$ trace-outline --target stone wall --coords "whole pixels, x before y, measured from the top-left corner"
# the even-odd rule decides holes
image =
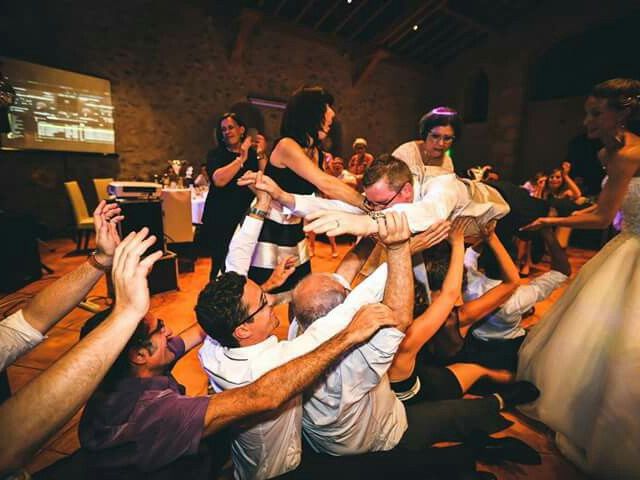
[[[69,224],[70,210],[62,185],[63,180],[79,179],[92,209],[90,177],[107,174],[123,179],[145,178],[164,169],[167,159],[180,158],[194,164],[201,162],[212,143],[214,118],[238,102],[245,101],[248,93],[286,99],[294,89],[305,83],[323,85],[334,94],[344,137],[345,154],[350,153],[351,140],[358,135],[367,137],[373,153],[389,151],[402,142],[414,137],[418,118],[433,101],[428,97],[430,79],[417,70],[382,62],[368,81],[356,91],[351,88],[355,63],[335,46],[277,31],[267,20],[260,23],[250,37],[241,62],[233,66],[228,60],[237,27],[225,14],[209,7],[206,13],[193,2],[144,1],[86,2],[71,0],[56,2],[38,2],[31,0],[12,4],[5,20],[0,23],[0,39],[8,42],[4,55],[49,66],[106,78],[111,81],[116,131],[116,149],[119,161],[99,155],[70,155],[51,152],[0,152],[0,168],[14,172],[10,178],[0,178],[0,190],[4,192],[4,208],[33,212],[55,230]],[[277,134],[280,112],[263,110],[267,132],[273,139]],[[37,170],[46,171],[49,182],[39,181]]]

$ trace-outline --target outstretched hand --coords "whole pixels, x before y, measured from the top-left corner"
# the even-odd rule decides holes
[[[330,236],[338,236],[344,234],[351,234],[357,236],[366,236],[377,232],[378,228],[375,222],[367,215],[356,214],[339,211],[322,210],[311,213],[304,218],[308,222],[304,229],[305,232],[325,233]]]
[[[529,224],[524,226],[519,229],[521,231],[537,231],[541,229],[550,225],[549,218],[550,217],[542,217],[538,218]]]
[[[253,192],[260,191],[269,194],[272,198],[276,198],[278,194],[281,190],[278,184],[272,179],[270,177],[259,171],[246,171],[237,181],[238,186],[248,186]]]
[[[381,327],[392,327],[397,326],[398,322],[391,308],[383,304],[379,303],[364,306],[359,309],[346,329],[353,336],[356,343],[361,343],[367,340],[378,331]]]
[[[475,217],[467,216],[460,216],[455,219],[452,223],[451,229],[449,233],[449,242],[451,243],[460,242],[464,243],[465,233],[469,226],[476,222]]]
[[[93,213],[93,217],[96,239],[96,259],[101,265],[110,266],[113,264],[113,258],[116,248],[120,242],[120,238],[117,229],[117,224],[125,218],[121,214],[121,210],[117,203],[111,203],[107,204],[103,199],[98,205]]]
[[[138,232],[131,232],[118,246],[115,250],[113,262],[112,276],[115,293],[115,307],[113,311],[128,312],[140,318],[146,314],[149,308],[149,294],[147,276],[155,262],[162,257],[163,252],[160,250],[153,253],[141,260],[141,257],[148,248],[155,243],[156,239],[154,235],[148,236],[149,229],[145,227]]]

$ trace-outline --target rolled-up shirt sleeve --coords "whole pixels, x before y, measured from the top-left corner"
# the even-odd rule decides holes
[[[247,216],[244,220],[241,227],[236,230],[229,245],[228,254],[225,261],[226,271],[232,271],[246,276],[250,268],[252,259],[264,221],[259,219]]]
[[[295,202],[295,207],[292,211],[292,213],[298,216],[303,217],[313,212],[320,210],[334,210],[360,214],[365,214],[360,208],[339,200],[326,199],[312,195],[306,195],[294,194]]]
[[[24,318],[22,310],[19,310],[0,322],[0,373],[8,367],[19,357],[33,348],[43,341],[46,337],[40,332],[31,326]]]
[[[500,310],[507,315],[522,314],[526,312],[538,302],[545,299],[569,277],[560,272],[552,270],[532,280],[529,284],[519,286],[512,296],[507,300]]]
[[[407,216],[409,227],[412,233],[422,232],[437,222],[449,219],[453,212],[462,207],[461,202],[465,204],[470,200],[464,186],[459,183],[454,175],[450,174],[430,178],[422,185],[414,184],[414,190],[419,188],[425,193],[420,199],[416,191],[414,203],[404,203],[394,205],[385,211],[393,211],[404,212]]]

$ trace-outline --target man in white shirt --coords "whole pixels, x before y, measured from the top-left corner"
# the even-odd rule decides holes
[[[248,269],[268,203],[261,199],[232,240],[226,266],[227,272],[206,287],[200,294],[196,308],[199,323],[209,335],[199,353],[201,362],[214,388],[218,391],[234,388],[251,383],[268,371],[312,350],[342,330],[364,305],[379,303],[383,298],[387,281],[387,266],[383,265],[349,295],[346,300],[312,325],[303,334],[291,341],[281,342],[272,334],[279,321],[272,311],[273,298],[262,291],[258,285],[244,277]],[[301,397],[296,397],[277,413],[261,419],[242,429],[232,443],[232,456],[238,478],[270,478],[298,467],[301,456]],[[367,314],[379,317],[381,325],[388,324],[389,310],[382,305],[367,307]],[[391,264],[389,278],[404,285],[407,277],[395,273],[398,269]],[[390,230],[389,235],[382,234],[383,241],[396,242],[397,233]]]
[[[557,288],[569,278],[571,268],[565,250],[561,248],[552,230],[547,227],[541,231],[551,258],[551,270],[535,278],[527,284],[520,285],[508,300],[498,309],[479,322],[468,337],[459,360],[481,364],[490,368],[515,370],[517,366],[517,352],[527,333],[521,325],[523,317],[536,303],[545,299]],[[473,300],[499,284],[499,280],[491,279],[478,270],[478,252],[470,246],[465,253],[465,263],[467,278],[467,285],[463,295],[465,301]]]

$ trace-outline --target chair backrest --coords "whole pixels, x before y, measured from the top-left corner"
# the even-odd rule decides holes
[[[168,243],[184,243],[193,241],[192,212],[191,191],[186,190],[166,191],[162,191],[162,204],[164,229],[164,233],[168,240]]]
[[[74,212],[76,223],[80,223],[81,220],[86,218],[89,216],[86,203],[81,190],[77,181],[72,181],[64,183]]]
[[[109,196],[107,190],[108,184],[115,180],[112,178],[94,178],[93,181],[97,196],[98,202],[109,199]]]

